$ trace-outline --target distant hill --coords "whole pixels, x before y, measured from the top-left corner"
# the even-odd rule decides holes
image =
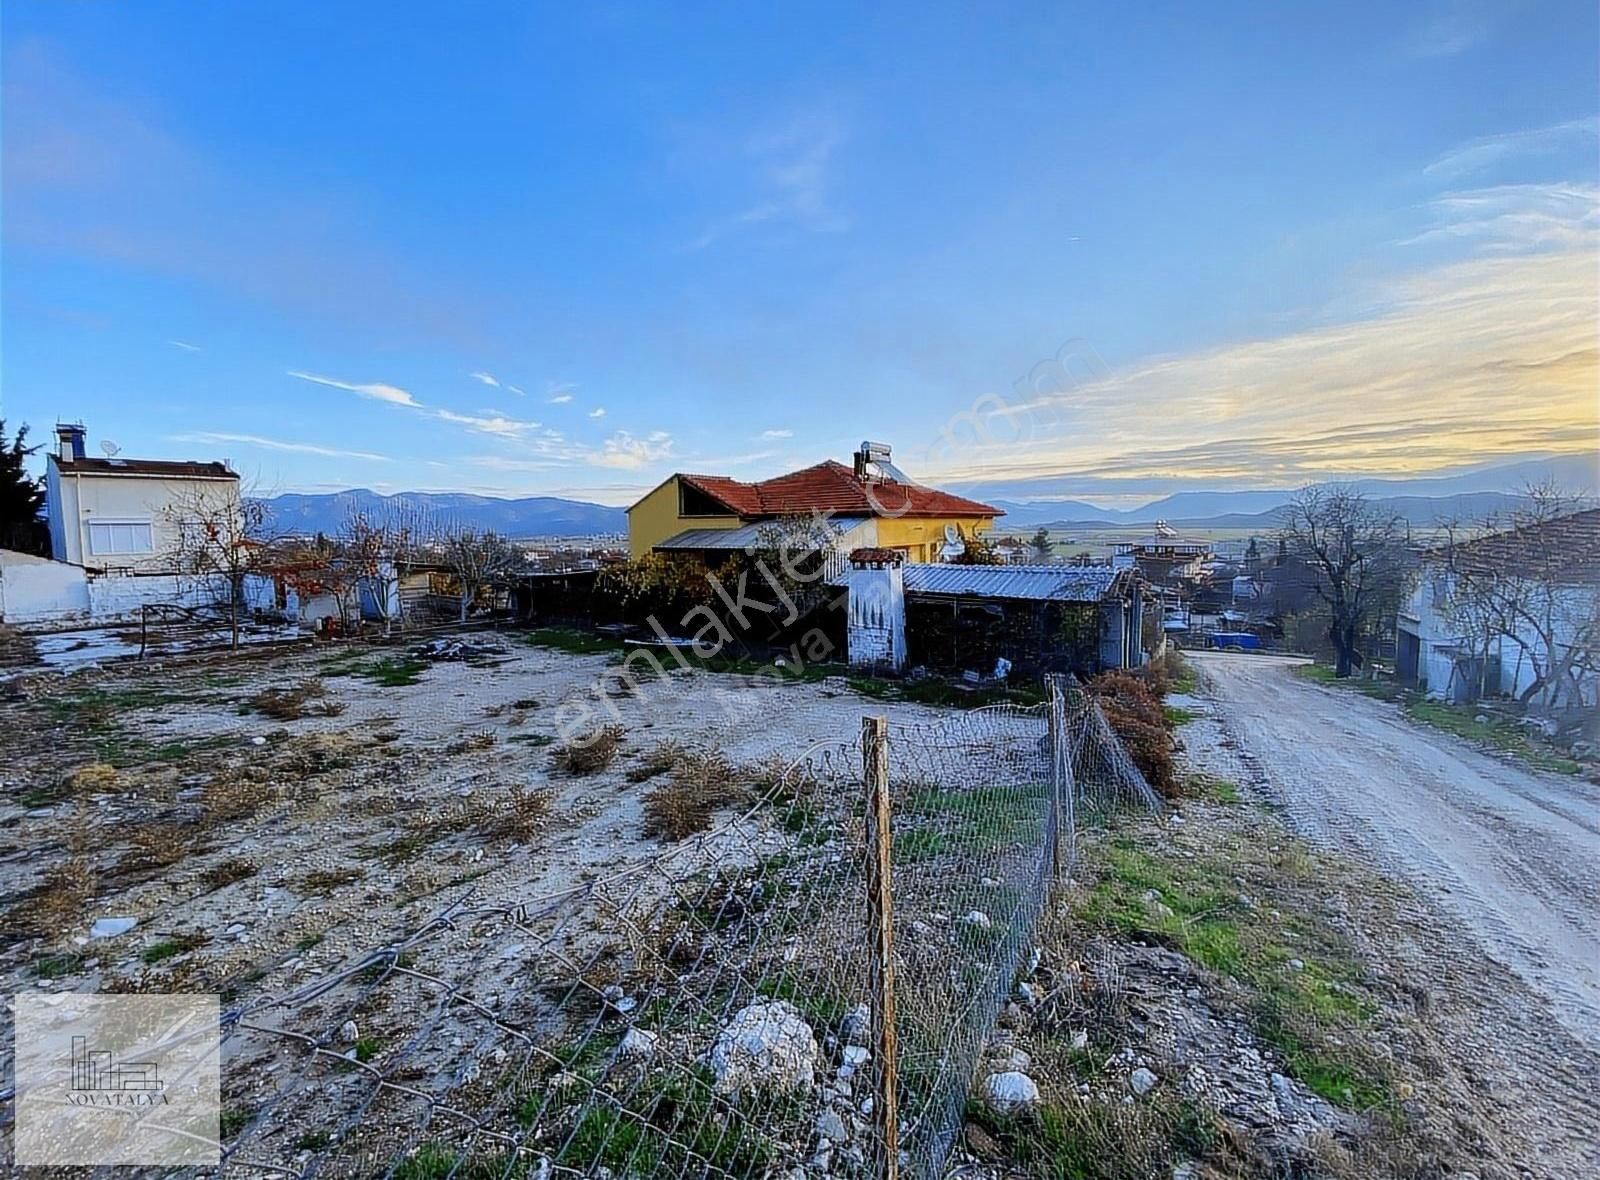
[[[1548,479],[1569,492],[1592,495],[1600,491],[1600,469],[1591,457],[1567,456],[1550,459],[1523,461],[1454,476],[1396,480],[1366,479],[1351,481],[1371,499],[1389,507],[1416,527],[1426,528],[1451,519],[1472,523],[1512,505],[1518,492],[1530,484]],[[1163,519],[1176,528],[1275,528],[1282,508],[1295,493],[1287,489],[1177,492],[1132,509],[1102,508],[1074,499],[987,499],[1008,513],[998,524],[1002,531],[1015,533],[1043,525],[1066,532],[1148,525]],[[1048,495],[1050,481],[1037,481],[1031,486]]]
[[[513,537],[552,536],[579,536],[626,532],[627,522],[624,510],[581,501],[554,497],[501,498],[457,493],[402,493],[386,496],[364,488],[325,494],[285,494],[266,499],[274,530],[306,535],[317,533],[336,534],[351,510],[379,514],[389,511],[420,513],[437,522],[470,524]]]

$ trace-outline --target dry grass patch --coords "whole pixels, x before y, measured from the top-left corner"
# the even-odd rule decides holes
[[[351,884],[364,879],[365,870],[353,866],[343,868],[314,870],[300,878],[297,887],[300,892],[308,894],[326,894],[341,886]]]
[[[172,824],[151,822],[134,827],[129,834],[129,852],[117,863],[116,872],[120,875],[142,875],[157,872],[179,863],[193,852],[192,831],[188,828]]]
[[[552,759],[557,768],[569,774],[580,776],[594,774],[610,766],[618,754],[624,733],[620,725],[608,725],[590,734],[585,740],[564,742],[553,750]]]
[[[6,925],[15,933],[25,937],[62,938],[81,924],[84,913],[94,894],[94,880],[87,857],[75,855],[45,872],[40,885],[10,910],[6,916]]]
[[[673,770],[685,756],[685,751],[682,745],[675,741],[669,740],[657,744],[641,756],[636,764],[627,771],[626,776],[629,782],[640,783]]]
[[[68,786],[75,792],[90,793],[108,792],[116,789],[120,782],[120,775],[115,767],[106,762],[95,762],[78,767],[70,773],[67,779]]]
[[[450,743],[447,748],[447,753],[454,755],[460,755],[472,752],[479,752],[493,747],[496,741],[496,737],[494,733],[485,730],[472,733]]]
[[[730,763],[719,753],[683,755],[673,769],[671,781],[655,788],[644,798],[644,835],[668,841],[676,841],[710,828],[716,812],[748,798],[748,789]]]
[[[252,697],[247,704],[256,711],[278,720],[293,720],[308,716],[338,716],[346,710],[343,702],[328,698],[325,684],[318,678],[311,678],[291,687],[266,689]]]
[[[249,818],[275,798],[276,792],[269,782],[261,781],[246,771],[230,771],[217,774],[203,789],[200,800],[204,824],[209,825],[233,822]]]
[[[533,842],[548,825],[552,804],[550,792],[518,788],[510,791],[502,804],[494,808],[483,827],[483,831],[488,838],[508,841],[512,843],[525,844]]]
[[[206,869],[199,876],[200,882],[212,891],[254,876],[258,871],[258,867],[254,862],[244,858],[230,858]]]

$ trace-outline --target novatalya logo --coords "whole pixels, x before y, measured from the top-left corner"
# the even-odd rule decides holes
[[[111,1050],[93,1050],[85,1036],[73,1036],[71,1043],[71,1083],[67,1098],[72,1105],[102,1107],[151,1107],[170,1104],[156,1061],[118,1061]]]

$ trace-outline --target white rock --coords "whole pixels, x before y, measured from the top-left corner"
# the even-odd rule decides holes
[[[1294,971],[1300,971],[1304,969],[1304,963],[1301,959],[1295,958],[1291,958],[1288,962],[1289,968]]]
[[[1070,1048],[1079,1051],[1086,1049],[1088,1045],[1088,1036],[1087,1031],[1081,1029],[1074,1032],[1070,1041]]]
[[[653,1056],[656,1050],[659,1038],[657,1033],[637,1028],[630,1028],[620,1042],[617,1052],[620,1058],[631,1060],[646,1060]]]
[[[852,1044],[844,1047],[841,1054],[844,1064],[854,1069],[858,1069],[869,1061],[871,1057],[870,1049],[864,1046]]]
[[[348,1020],[340,1027],[338,1035],[341,1042],[347,1044],[355,1044],[359,1038],[358,1026],[354,1020]]]
[[[1150,1092],[1157,1084],[1158,1080],[1155,1074],[1147,1068],[1139,1067],[1130,1074],[1129,1083],[1130,1087],[1136,1095],[1142,1096]]]
[[[1036,1083],[1027,1075],[1019,1071],[1013,1070],[989,1075],[983,1084],[983,1097],[990,1108],[1001,1114],[1010,1114],[1033,1108],[1040,1102],[1040,1093]]]
[[[133,930],[137,925],[137,919],[133,917],[110,917],[97,920],[92,924],[89,934],[91,938],[102,938],[119,936]]]
[[[816,1124],[816,1130],[821,1139],[830,1143],[843,1143],[848,1137],[848,1132],[843,1120],[838,1113],[832,1110],[824,1110],[818,1117]]]
[[[992,928],[992,922],[988,915],[975,909],[963,916],[962,921],[977,928],[986,930]]]
[[[858,1005],[845,1015],[840,1024],[840,1037],[848,1045],[868,1045],[871,1029],[871,1015],[869,1006],[864,1003]]]
[[[254,746],[262,746],[266,744],[266,738],[261,736],[255,736],[250,739],[250,744]]]
[[[812,1029],[794,1006],[783,1000],[750,1005],[740,1010],[718,1036],[708,1056],[718,1093],[739,1094],[749,1091],[768,1090],[784,1094],[812,1086],[819,1049]]]

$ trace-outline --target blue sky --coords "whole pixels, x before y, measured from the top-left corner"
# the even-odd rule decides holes
[[[12,3],[4,7],[4,239],[0,415],[45,431],[56,417],[77,418],[131,455],[227,458],[269,490],[436,489],[572,495],[622,504],[675,469],[758,478],[884,439],[913,474],[1005,492],[1133,501],[1180,487],[1288,486],[1333,475],[1428,475],[1533,455],[1593,450],[1596,435],[1597,19],[1593,3],[1246,6],[1140,5],[1100,14],[1041,7],[697,8],[372,4]]]

